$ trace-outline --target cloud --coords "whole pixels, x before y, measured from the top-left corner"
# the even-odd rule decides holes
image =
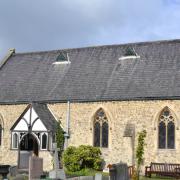
[[[103,44],[117,44],[125,42],[144,41],[161,39],[178,38],[180,35],[179,29],[180,27],[179,23],[180,18],[179,5],[180,5],[178,0],[153,0],[149,1],[139,0],[73,0],[37,0],[39,1],[31,0],[7,0],[5,1],[0,1],[0,55],[9,48],[14,47],[19,51],[34,51],[85,46]]]

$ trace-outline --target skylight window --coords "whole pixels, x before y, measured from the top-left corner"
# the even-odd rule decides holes
[[[127,46],[124,56],[137,56],[136,52],[135,52],[134,48],[128,47]]]
[[[70,63],[68,53],[66,52],[60,52],[58,56],[56,58],[55,62],[52,64],[69,64]]]
[[[135,48],[129,47],[128,46],[125,50],[125,52],[123,56],[119,58],[119,60],[128,59],[136,59],[141,57],[139,56],[138,56],[134,49]]]

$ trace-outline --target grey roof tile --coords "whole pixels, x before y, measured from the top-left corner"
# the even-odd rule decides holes
[[[11,56],[4,66],[0,69],[0,103],[34,102],[47,101],[47,102],[60,101],[65,101],[69,100],[74,101],[92,101],[137,99],[156,98],[176,98],[180,97],[180,84],[179,80],[180,76],[180,40],[173,40],[169,41],[165,41],[138,43],[105,46],[71,49],[62,50],[67,52],[69,56],[70,64],[61,64],[55,65],[53,63],[61,50],[29,53],[17,53]],[[129,59],[119,60],[128,46],[132,46],[140,57],[139,59]]]

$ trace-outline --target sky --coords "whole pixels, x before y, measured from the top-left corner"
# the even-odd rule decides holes
[[[15,48],[17,52],[41,51],[46,50],[53,50],[65,48],[72,48],[90,46],[112,44],[119,44],[131,42],[152,41],[156,40],[179,39],[180,37],[180,0],[0,0],[0,58],[2,58],[10,48]]]

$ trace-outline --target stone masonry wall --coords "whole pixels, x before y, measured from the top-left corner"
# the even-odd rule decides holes
[[[110,102],[79,103],[71,103],[70,110],[70,134],[69,145],[77,146],[83,144],[93,145],[93,117],[99,108],[103,108],[108,118],[109,124],[109,148],[101,148],[106,163],[116,163],[121,161],[126,162],[130,165],[132,164],[132,152],[131,139],[128,137],[123,137],[126,124],[131,123],[135,124],[136,138],[136,144],[137,142],[137,133],[145,129],[147,133],[145,152],[144,165],[148,165],[152,162],[169,162],[180,163],[180,132],[179,128],[180,122],[180,101],[176,100],[167,100],[159,101],[155,101],[132,101]],[[0,164],[17,164],[17,156],[18,151],[10,149],[11,139],[10,129],[14,123],[18,118],[27,106],[28,105],[0,105],[0,113],[3,119],[4,125],[3,142],[0,148]],[[157,145],[158,141],[158,134],[157,125],[159,114],[166,105],[171,110],[176,120],[175,140],[176,146],[174,150],[159,150]],[[61,120],[63,128],[66,129],[67,103],[58,103],[56,104],[49,104],[48,106],[57,119]],[[45,152],[40,152],[40,156],[44,158],[44,169],[48,170],[52,168],[51,154],[47,151]]]
[[[19,117],[27,106],[28,105],[0,105],[0,109],[1,119],[3,126],[2,144],[0,147],[0,164],[6,164],[17,165],[18,151],[16,150],[11,150],[11,133],[10,129],[13,125],[15,122]]]
[[[79,103],[72,103],[70,109],[71,109],[70,116],[70,134],[69,145],[73,145],[77,146],[82,144],[86,144],[93,145],[93,117],[99,108],[103,108],[108,118],[109,124],[109,148],[101,148],[106,164],[111,163],[116,163],[121,161],[126,162],[130,165],[132,164],[132,150],[131,139],[128,137],[123,137],[126,124],[128,123],[132,123],[135,125],[136,137],[135,144],[137,144],[138,131],[139,132],[145,129],[147,133],[144,161],[144,166],[150,164],[150,162],[167,162],[180,163],[180,132],[179,128],[180,122],[180,101],[176,100],[161,100],[155,101],[132,101],[110,102]],[[157,126],[159,116],[164,107],[168,106],[175,118],[176,122],[175,138],[176,148],[172,150],[165,149],[163,150],[158,149],[158,133]],[[67,104],[50,104],[49,107],[57,118],[61,120],[63,127],[66,127],[66,116]]]

